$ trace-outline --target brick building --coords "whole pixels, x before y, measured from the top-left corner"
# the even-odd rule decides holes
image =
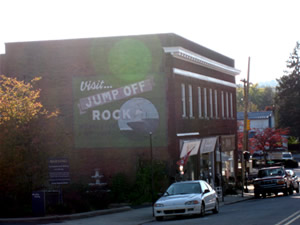
[[[73,179],[89,178],[97,167],[107,178],[121,172],[134,177],[138,159],[150,159],[150,139],[153,147],[152,159],[166,161],[171,176],[175,176],[178,166],[176,162],[190,151],[185,167],[187,179],[206,179],[213,183],[214,179],[220,175],[222,166],[222,176],[236,176],[237,167],[236,138],[237,125],[236,116],[236,92],[235,77],[240,72],[234,68],[234,60],[199,45],[175,34],[156,34],[151,35],[78,39],[13,43],[6,43],[6,53],[0,56],[0,73],[9,76],[13,76],[27,81],[36,76],[42,76],[40,86],[42,93],[41,100],[47,109],[59,108],[66,130],[66,136],[72,136],[72,147],[68,148]]]

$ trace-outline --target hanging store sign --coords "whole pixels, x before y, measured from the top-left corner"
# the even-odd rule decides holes
[[[231,151],[235,149],[235,135],[223,135],[225,136],[221,136],[221,141],[222,151]]]

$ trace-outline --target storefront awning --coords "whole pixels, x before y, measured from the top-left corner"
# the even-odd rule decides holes
[[[211,137],[209,138],[204,138],[203,137],[202,142],[200,150],[200,154],[202,154],[212,152],[216,149],[215,148],[217,137]]]
[[[194,140],[184,141],[182,147],[181,151],[180,158],[182,158],[188,154],[189,152],[189,156],[193,155],[197,155],[201,141],[200,139],[196,139],[198,140]]]

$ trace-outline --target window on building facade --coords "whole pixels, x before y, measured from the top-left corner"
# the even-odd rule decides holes
[[[207,118],[208,117],[207,110],[207,90],[205,87],[203,91],[204,91],[204,117]]]
[[[229,118],[229,105],[228,96],[228,92],[226,92],[226,118]]]
[[[182,117],[186,117],[186,102],[185,89],[185,85],[183,84],[181,84],[182,99]]]
[[[187,86],[189,87],[189,117],[192,118],[193,118],[193,105],[192,90],[192,85]]]
[[[215,117],[218,118],[218,99],[217,90],[214,91],[215,95]]]
[[[209,92],[209,96],[210,110],[210,118],[213,118],[213,102],[212,93],[212,89],[210,89]]]
[[[202,106],[201,93],[201,89],[202,88],[198,87],[198,104],[199,118],[202,118]]]
[[[225,108],[224,101],[224,93],[225,92],[221,91],[221,102],[222,114],[222,118],[226,117],[225,116],[225,113],[224,115],[225,111],[224,106]]]
[[[230,106],[231,116],[232,120],[234,118],[233,111],[233,95],[234,94],[230,93]]]

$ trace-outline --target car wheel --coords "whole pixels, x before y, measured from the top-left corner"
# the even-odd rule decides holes
[[[219,203],[218,199],[216,199],[215,208],[213,209],[213,213],[217,214],[219,211]]]
[[[299,193],[299,183],[296,189],[296,193]]]
[[[266,192],[262,193],[262,197],[265,198],[266,198],[266,193],[264,193]]]
[[[286,188],[283,192],[286,197],[288,194],[288,190]]]
[[[201,217],[205,216],[205,204],[203,203],[202,202],[200,214]]]
[[[259,192],[255,192],[254,194],[255,198],[260,198],[260,193]]]
[[[163,219],[163,217],[161,216],[157,216],[159,217],[155,217],[157,221],[162,221]]]

